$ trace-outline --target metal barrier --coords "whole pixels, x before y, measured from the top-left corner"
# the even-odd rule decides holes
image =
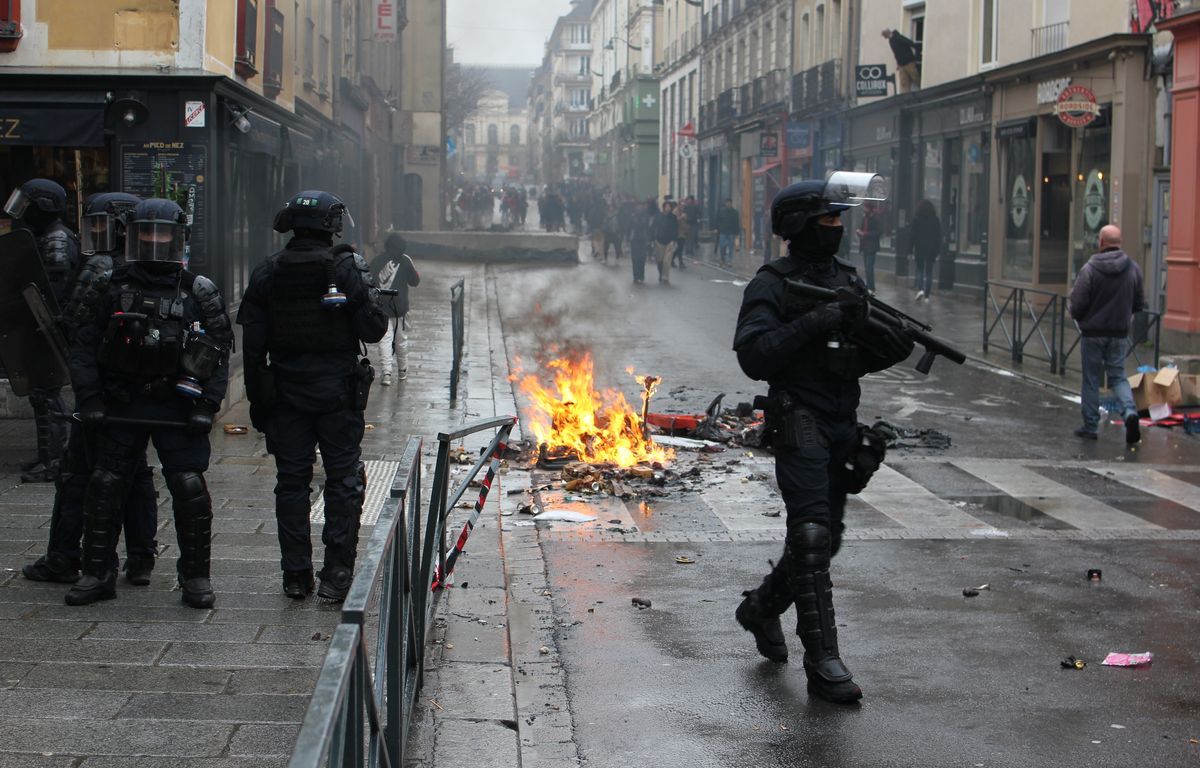
[[[460,278],[451,288],[452,354],[452,365],[450,377],[450,402],[456,402],[461,372],[462,354],[465,335],[465,317],[464,312],[465,278]]]
[[[453,432],[439,434],[433,486],[422,532],[422,440],[413,436],[408,440],[387,499],[360,560],[357,573],[342,608],[341,622],[334,633],[289,764],[289,768],[401,768],[405,763],[407,737],[417,696],[423,684],[426,639],[442,592],[432,588],[435,573],[446,573],[446,532],[448,515],[485,463],[501,454],[517,418],[510,415],[473,423]],[[498,430],[487,450],[450,496],[451,442],[492,428]],[[367,638],[375,631],[374,656]],[[477,509],[482,507],[488,488],[483,488]]]
[[[1070,315],[1066,295],[1000,282],[988,281],[985,285],[982,349],[985,353],[992,347],[1011,352],[1012,362],[1020,365],[1026,356],[1049,363],[1051,373],[1065,375],[1071,358],[1080,345],[1083,338],[1078,325]],[[1160,353],[1161,315],[1153,312],[1136,313],[1129,337],[1129,353],[1140,366],[1142,360],[1138,351],[1139,345],[1152,343],[1154,366],[1158,366]],[[994,341],[998,329],[1003,336],[1003,342]],[[1030,352],[1031,341],[1036,343]]]

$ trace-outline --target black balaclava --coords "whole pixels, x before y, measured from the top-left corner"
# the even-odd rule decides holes
[[[59,214],[44,211],[32,204],[19,221],[19,222],[38,236],[42,235],[54,222],[60,218]]]
[[[809,219],[801,230],[790,242],[790,253],[802,261],[829,261],[838,253],[844,233],[844,226],[830,227],[819,224],[819,217],[814,216]]]

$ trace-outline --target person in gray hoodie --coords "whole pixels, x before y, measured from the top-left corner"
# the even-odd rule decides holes
[[[1092,256],[1079,272],[1069,297],[1069,308],[1081,331],[1082,378],[1081,391],[1081,408],[1083,425],[1074,431],[1079,438],[1095,440],[1098,436],[1099,410],[1099,390],[1105,374],[1110,388],[1122,406],[1127,443],[1134,444],[1140,440],[1139,420],[1131,388],[1126,379],[1124,362],[1129,353],[1128,337],[1132,315],[1145,309],[1142,270],[1122,249],[1122,237],[1118,226],[1106,225],[1099,233],[1100,252]]]

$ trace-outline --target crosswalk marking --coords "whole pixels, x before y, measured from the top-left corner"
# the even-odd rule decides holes
[[[876,472],[867,488],[858,497],[883,514],[908,528],[964,528],[989,529],[993,527],[957,507],[939,498],[923,486],[886,465]]]
[[[1099,529],[1132,529],[1153,530],[1161,527],[1109,506],[1093,498],[1052,480],[1024,466],[998,463],[984,460],[953,460],[952,464],[997,488],[1004,493],[1041,512],[1078,528]]]
[[[365,461],[367,473],[367,490],[361,518],[361,526],[371,526],[377,522],[384,502],[390,493],[394,476],[400,462],[394,461]],[[311,507],[310,520],[315,524],[324,524],[325,497],[323,493],[318,495]]]
[[[1190,483],[1174,478],[1158,470],[1139,467],[1112,466],[1110,467],[1088,467],[1093,472],[1101,476],[1109,477],[1135,489],[1170,501],[1200,513],[1200,489]]]

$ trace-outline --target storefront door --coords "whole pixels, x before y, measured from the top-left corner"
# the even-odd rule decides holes
[[[1072,131],[1055,118],[1043,117],[1041,121],[1042,146],[1041,161],[1041,206],[1038,219],[1039,239],[1038,283],[1047,286],[1065,286],[1068,280],[1068,256],[1070,236],[1072,192],[1071,177],[1071,165]]]

